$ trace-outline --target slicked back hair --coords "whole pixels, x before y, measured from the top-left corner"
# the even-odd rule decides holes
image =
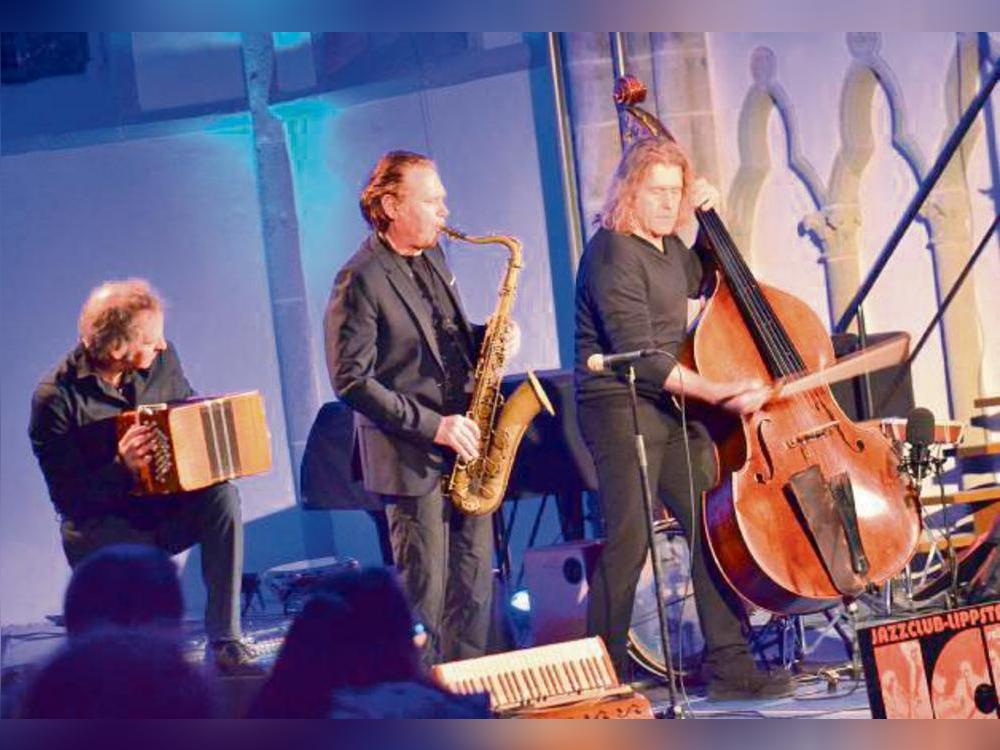
[[[382,198],[387,195],[398,196],[403,180],[408,169],[418,166],[434,167],[434,163],[429,157],[413,152],[401,150],[395,150],[387,153],[381,157],[373,169],[360,196],[359,205],[361,213],[366,222],[376,231],[383,232],[389,228],[390,220],[382,204]]]

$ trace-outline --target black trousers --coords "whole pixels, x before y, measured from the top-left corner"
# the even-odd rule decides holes
[[[471,516],[459,512],[443,494],[438,483],[424,496],[403,496],[383,495],[395,562],[405,592],[417,618],[423,624],[430,641],[424,652],[424,660],[427,664],[477,657],[486,653],[490,628],[493,584],[492,567],[493,540],[491,516]]]
[[[628,663],[627,640],[636,586],[648,552],[646,520],[634,436],[634,428],[628,396],[614,396],[581,403],[578,412],[581,431],[594,460],[598,477],[600,502],[606,525],[606,542],[591,583],[588,616],[588,633],[603,637],[618,671],[624,675]],[[715,479],[716,461],[713,446],[704,428],[698,423],[687,423],[695,498],[693,509],[689,489],[688,471],[679,416],[668,406],[639,397],[639,420],[648,456],[650,486],[654,497],[658,496],[682,526],[691,547],[693,592],[707,651],[734,646],[747,649],[742,630],[742,605],[719,574],[703,536],[702,493],[711,487]]]
[[[202,490],[161,497],[133,498],[128,513],[97,516],[78,522],[65,518],[61,525],[62,544],[69,564],[74,568],[88,555],[103,547],[120,543],[132,543],[156,546],[172,555],[200,543],[202,576],[207,591],[205,630],[210,641],[234,640],[241,637],[239,600],[243,562],[243,532],[239,495],[233,484],[223,483]]]

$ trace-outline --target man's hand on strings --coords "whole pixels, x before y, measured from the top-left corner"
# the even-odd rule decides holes
[[[691,205],[695,208],[707,211],[712,209],[717,208],[721,205],[721,193],[716,187],[703,178],[698,178],[692,182],[689,195]]]

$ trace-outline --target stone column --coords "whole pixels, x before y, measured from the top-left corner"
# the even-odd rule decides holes
[[[286,433],[297,496],[299,491],[299,471],[308,433],[320,406],[316,370],[310,337],[311,330],[300,252],[300,240],[290,162],[283,123],[268,109],[275,67],[275,57],[271,35],[267,33],[248,33],[243,36],[244,71],[254,132],[257,184],[262,224],[262,231],[282,394]]]
[[[982,338],[980,333],[974,282],[970,275],[952,301],[942,320],[944,332],[944,349],[946,353],[947,377],[953,418],[968,424],[974,414],[973,401],[979,396],[983,362]],[[950,290],[969,257],[974,241],[971,235],[971,213],[968,194],[964,188],[956,189],[943,188],[934,192],[922,210],[930,228],[930,247],[935,259],[934,267],[941,298]]]
[[[972,235],[972,215],[965,166],[975,142],[982,132],[982,126],[977,122],[966,135],[959,150],[948,165],[922,211],[929,224],[931,249],[934,255],[937,284],[941,298],[950,290],[973,250],[976,239]],[[952,418],[968,423],[974,414],[973,402],[981,393],[983,358],[982,342],[974,283],[971,277],[965,281],[943,317],[944,340]],[[975,95],[978,87],[978,52],[974,35],[960,35],[958,49],[945,86],[945,105],[948,111],[948,128],[942,137],[947,138],[967,105]]]
[[[610,38],[608,33],[589,32],[585,33],[564,33],[562,37],[567,85],[569,96],[569,109],[576,154],[579,195],[584,238],[588,239],[594,232],[593,220],[602,207],[608,183],[621,155],[621,143],[617,113],[613,99],[614,74],[610,51]]]
[[[863,175],[873,157],[875,146],[871,122],[874,97],[879,83],[874,71],[879,65],[878,53],[882,40],[878,34],[852,33],[846,39],[852,60],[846,75],[839,105],[840,145],[832,168],[826,204],[822,207],[822,221],[807,220],[804,225],[816,234],[823,246],[833,322],[839,320],[862,283],[860,263],[860,231],[862,219],[860,200],[860,186]],[[835,235],[827,244],[823,224]]]
[[[859,258],[861,219],[860,206],[856,203],[829,204],[821,210],[808,215],[803,220],[803,227],[815,237],[822,250],[822,259],[826,267],[829,306],[832,320],[837,320],[852,299],[860,285]]]
[[[707,44],[707,35],[703,32],[650,33],[653,81],[645,81],[650,88],[655,109],[650,107],[671,131],[692,161],[696,173],[719,187],[720,173]]]

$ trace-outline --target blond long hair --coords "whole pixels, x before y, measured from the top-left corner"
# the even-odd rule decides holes
[[[693,211],[689,199],[689,191],[693,176],[692,168],[685,154],[675,142],[660,137],[647,137],[635,141],[625,150],[611,180],[602,209],[595,219],[595,223],[611,231],[626,233],[634,231],[635,227],[634,209],[638,190],[653,165],[658,163],[668,166],[679,166],[682,172],[683,188],[678,226],[685,225],[693,219]]]

